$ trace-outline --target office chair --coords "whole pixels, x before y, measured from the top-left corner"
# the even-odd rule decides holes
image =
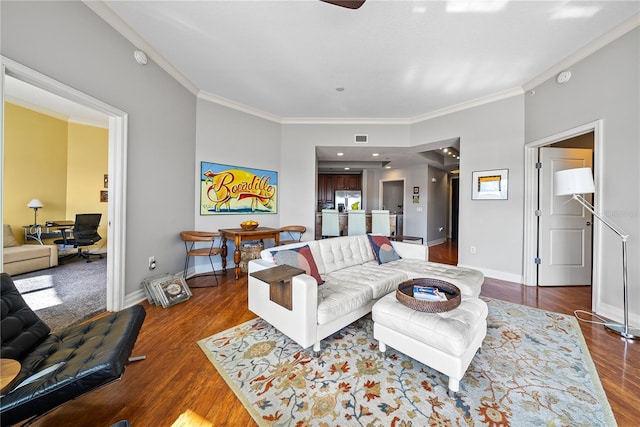
[[[73,247],[78,248],[77,256],[86,259],[87,262],[91,262],[91,255],[101,259],[103,258],[102,254],[96,253],[90,253],[87,251],[82,251],[82,247],[85,247],[93,245],[102,239],[98,233],[98,229],[102,213],[93,213],[91,214],[76,214],[75,223],[73,229],[73,239],[67,239],[65,238],[53,241],[57,244],[72,245]]]

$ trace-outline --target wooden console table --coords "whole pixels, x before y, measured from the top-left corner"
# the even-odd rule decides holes
[[[289,310],[292,310],[292,303],[291,280],[294,276],[305,273],[305,270],[287,265],[277,265],[279,266],[258,271],[251,273],[251,276],[269,284],[270,288],[270,300]]]
[[[280,233],[279,229],[264,227],[259,227],[254,230],[245,230],[241,228],[219,229],[222,241],[222,266],[225,271],[227,263],[226,259],[228,252],[227,239],[234,239],[235,247],[234,254],[234,258],[235,267],[234,271],[235,275],[235,280],[239,278],[240,269],[241,253],[240,249],[242,241],[255,240],[260,240],[272,238],[275,240],[275,246],[279,246],[279,241]]]

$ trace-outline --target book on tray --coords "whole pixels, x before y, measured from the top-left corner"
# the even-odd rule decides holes
[[[413,290],[413,297],[416,299],[430,301],[447,301],[446,294],[435,287],[419,285],[414,285]]]

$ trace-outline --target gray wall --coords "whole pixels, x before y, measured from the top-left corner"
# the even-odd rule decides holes
[[[126,268],[125,294],[129,294],[139,289],[141,280],[150,275],[147,265],[149,256],[155,255],[158,266],[157,273],[181,271],[184,258],[184,248],[179,238],[179,230],[194,228],[193,210],[194,200],[193,188],[196,117],[196,98],[153,62],[143,67],[136,63],[133,57],[134,46],[114,30],[81,2],[1,2],[1,54],[9,58],[128,113],[128,136]]]
[[[282,182],[296,179],[278,174],[278,214],[228,214],[200,215],[200,201],[199,184],[200,165],[202,161],[245,167],[276,171],[280,171],[280,150],[281,126],[277,123],[224,107],[206,100],[197,99],[197,119],[195,165],[195,172],[189,189],[193,188],[195,202],[192,206],[195,217],[195,226],[197,230],[217,230],[221,228],[238,228],[241,222],[250,219],[258,221],[262,226],[279,228],[280,224],[280,213],[282,209],[282,201],[288,197],[286,186],[283,190]],[[210,269],[207,259],[196,260],[198,266]],[[232,242],[229,246],[229,255],[227,261],[232,264],[234,246]],[[274,242],[264,242],[268,246]],[[221,263],[217,260],[214,265]]]
[[[411,134],[414,144],[460,137],[460,193],[459,264],[479,269],[488,276],[522,283],[523,225],[523,158],[524,130],[524,96],[516,96],[503,100],[425,121],[412,126]],[[509,185],[508,200],[471,200],[471,185],[472,172],[493,169],[509,169]],[[476,248],[476,254],[469,251],[472,246]]]
[[[595,190],[602,200],[599,210],[631,236],[628,241],[628,275],[631,321],[636,324],[640,321],[640,239],[640,184],[640,124],[640,29],[637,28],[571,67],[572,79],[561,86],[552,79],[535,88],[535,96],[526,96],[526,142],[532,142],[599,119],[603,119],[603,135],[602,152],[598,155],[602,160],[602,168],[594,172],[602,177],[602,187]],[[622,299],[622,273],[620,239],[608,229],[602,231],[603,242],[601,280],[603,292],[596,304],[599,313],[610,316],[615,313],[620,318]]]
[[[448,234],[449,222],[449,196],[450,186],[447,172],[433,167],[429,166],[427,180],[425,184],[420,188],[421,196],[426,191],[428,192],[429,202],[427,206],[427,215],[428,219],[427,226],[427,241],[430,245],[444,242]]]

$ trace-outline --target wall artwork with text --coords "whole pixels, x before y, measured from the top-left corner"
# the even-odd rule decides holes
[[[277,189],[278,185],[277,172],[205,162],[201,162],[200,183],[200,215],[261,213],[268,214],[277,213]]]

